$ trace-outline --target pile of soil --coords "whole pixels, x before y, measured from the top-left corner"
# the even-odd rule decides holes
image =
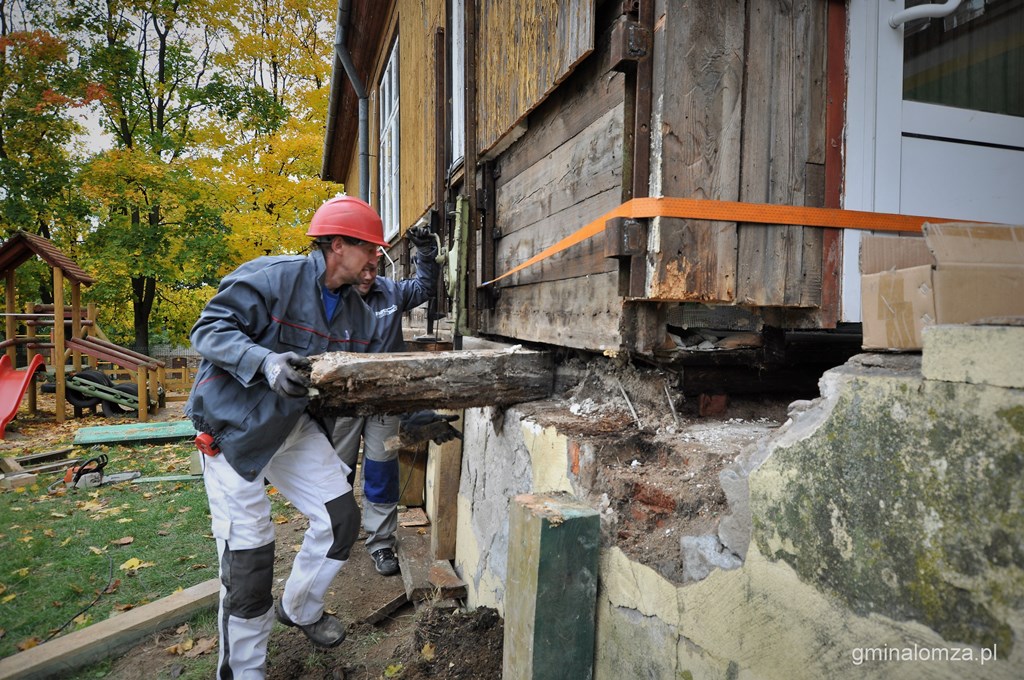
[[[730,512],[719,478],[720,471],[735,461],[739,454],[786,422],[789,398],[782,396],[747,399],[722,399],[723,409],[713,415],[700,415],[696,398],[687,400],[679,389],[680,377],[668,371],[632,365],[597,364],[571,361],[560,367],[565,386],[554,399],[519,406],[519,410],[540,422],[588,444],[595,451],[592,465],[580,465],[580,481],[591,505],[600,511],[604,544],[620,547],[630,558],[652,568],[673,582],[684,582],[680,538],[716,534],[719,520]]]

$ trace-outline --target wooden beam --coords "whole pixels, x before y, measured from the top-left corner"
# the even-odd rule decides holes
[[[211,579],[158,600],[0,660],[0,678],[15,680],[26,678],[66,677],[77,669],[99,660],[112,657],[130,648],[143,638],[162,629],[179,624],[201,610],[216,606],[220,589],[220,579]]]
[[[442,444],[431,444],[427,461],[426,488],[426,512],[432,523],[431,538],[431,555],[436,560],[455,560],[458,494],[461,474],[462,446],[463,440],[454,439]],[[452,424],[461,430],[463,420]]]
[[[439,599],[455,598],[460,599],[466,597],[466,585],[457,575],[448,561],[434,560],[430,555],[430,541],[428,536],[418,528],[400,526],[397,532],[397,554],[400,564],[402,578],[408,600],[413,602],[435,597]]]
[[[505,617],[502,677],[508,680],[530,680],[592,677],[595,645],[600,523],[597,511],[567,495],[518,495],[511,504],[509,516],[509,546],[505,601]]]
[[[311,383],[316,392],[310,401],[310,410],[318,415],[367,415],[381,413],[404,413],[427,409],[458,409],[495,405],[501,406],[547,398],[553,390],[553,374],[550,355],[517,347],[498,350],[464,350],[370,354],[335,352],[312,356]]]

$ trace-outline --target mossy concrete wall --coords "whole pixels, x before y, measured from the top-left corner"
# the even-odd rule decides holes
[[[674,584],[610,546],[601,551],[595,674],[596,679],[647,678],[1021,678],[1024,672],[1024,388],[924,379],[916,355],[861,355],[822,377],[822,398],[793,408],[793,419],[723,474],[733,510],[722,542],[745,559],[740,569],[712,571],[706,579],[684,585]],[[579,445],[553,432],[540,432],[510,409],[498,429],[492,414],[486,409],[467,414],[457,566],[469,586],[469,604],[502,607],[509,502],[515,494],[575,487]],[[531,488],[541,478],[550,489]]]

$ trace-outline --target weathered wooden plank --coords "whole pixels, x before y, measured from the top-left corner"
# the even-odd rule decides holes
[[[399,526],[397,533],[397,553],[408,600],[417,601],[436,596],[443,598],[461,598],[466,596],[466,587],[447,561],[433,559],[430,554],[430,541],[426,531],[411,527]]]
[[[823,163],[825,77],[823,42],[818,38],[808,43],[808,34],[825,35],[825,4],[811,0],[782,4],[768,0],[748,0],[749,10],[746,99],[742,156],[743,166],[741,200],[786,205],[808,205],[807,195],[815,193],[817,178],[808,176],[809,163]],[[741,275],[737,285],[737,297],[741,302],[763,306],[812,306],[820,302],[821,231],[797,226],[744,224],[739,227],[738,263]]]
[[[625,79],[622,73],[601,71],[604,65],[601,61],[588,59],[569,79],[530,116],[530,125],[526,134],[497,160],[499,175],[495,182],[499,188],[528,168],[539,162],[558,147],[573,138],[612,108],[622,108],[625,97]]]
[[[744,2],[705,1],[667,4],[664,18],[658,20],[654,38],[654,119],[661,123],[652,130],[651,195],[732,200],[739,198],[741,120],[744,80]],[[655,219],[650,236],[652,247],[648,297],[661,300],[730,301],[735,298],[736,276],[736,232],[734,223]]]
[[[499,275],[513,268],[619,205],[621,186],[615,186],[551,216],[541,219],[535,224],[518,232],[514,237],[501,239],[497,253],[496,266]],[[497,285],[502,288],[510,286],[573,278],[618,270],[617,261],[605,256],[605,236],[602,232],[506,278]]]
[[[618,271],[588,276],[585,280],[573,279],[520,286],[502,289],[494,310],[482,315],[481,330],[486,333],[519,340],[592,350],[619,349],[623,340],[618,328],[622,310],[622,300],[618,294]]]
[[[594,47],[595,6],[593,0],[544,0],[538,3],[510,3],[503,0],[481,0],[477,5],[479,35],[476,72],[478,80],[477,125],[477,146],[481,152],[486,152],[543,100]]]
[[[378,413],[403,413],[426,409],[450,408],[458,409],[491,405],[508,405],[548,397],[553,389],[553,373],[548,353],[527,350],[517,347],[499,350],[467,350],[373,354],[333,352],[311,357],[311,382],[317,393],[310,399],[310,410],[320,415],[366,415]]]
[[[435,560],[455,560],[455,553],[457,529],[457,511],[458,495],[461,473],[462,439],[454,439],[444,443],[430,445],[426,478],[426,511],[432,522],[431,539],[431,555]],[[462,423],[461,419],[453,424],[461,429]]]
[[[420,507],[424,505],[425,495],[427,456],[427,443],[418,446],[399,449],[398,455],[399,465],[399,487],[400,493],[399,504],[408,507]]]
[[[508,236],[543,219],[573,206],[590,197],[622,185],[622,155],[623,113],[621,106],[608,111],[575,137],[567,140],[538,162],[498,188],[496,198],[497,225],[503,236]],[[555,231],[553,242],[569,234],[572,225],[566,224]]]
[[[505,600],[505,617],[502,677],[508,680],[537,680],[551,678],[592,678],[596,629],[598,552],[600,545],[600,523],[597,511],[566,495],[520,495],[514,499],[509,512],[509,548]]]
[[[162,629],[179,624],[201,610],[216,606],[220,590],[220,579],[211,579],[204,582],[84,628],[0,660],[0,678],[7,680],[66,677],[79,668],[99,660],[113,657],[131,647],[143,638]]]
[[[74,446],[86,446],[105,443],[120,442],[143,443],[168,442],[188,439],[196,437],[196,431],[190,420],[169,421],[138,423],[110,426],[83,427],[78,430],[73,441]]]

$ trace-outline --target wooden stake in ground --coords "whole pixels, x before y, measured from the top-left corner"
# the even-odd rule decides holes
[[[370,354],[334,352],[311,357],[310,377],[313,390],[309,409],[317,415],[368,415],[382,413],[405,413],[428,409],[459,409],[487,406],[503,406],[546,398],[553,391],[553,373],[548,353],[527,350],[517,347],[498,350],[466,350]]]

